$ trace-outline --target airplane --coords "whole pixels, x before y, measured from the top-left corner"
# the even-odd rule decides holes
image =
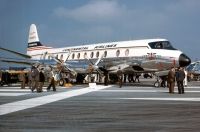
[[[24,57],[29,58],[34,61],[30,64],[36,63],[45,64],[45,62],[56,62],[65,67],[69,72],[74,73],[79,81],[83,81],[88,72],[88,65],[92,66],[94,72],[101,74],[106,71],[110,74],[115,74],[120,66],[121,70],[122,68],[123,73],[128,75],[132,74],[136,72],[153,72],[168,71],[172,67],[186,67],[191,63],[191,59],[187,56],[181,51],[174,48],[168,40],[162,38],[150,39],[134,40],[113,42],[101,43],[77,46],[66,47],[60,48],[55,48],[47,46],[41,43],[39,39],[37,29],[35,24],[31,24],[29,32],[28,42],[27,53]],[[13,62],[10,60],[0,59],[1,61],[8,62]],[[5,48],[0,47],[1,50]],[[112,80],[112,78],[109,79]]]
[[[189,65],[186,67],[186,71],[188,72],[188,79],[189,81],[194,80],[199,81],[200,79],[200,61],[197,61],[193,62]]]

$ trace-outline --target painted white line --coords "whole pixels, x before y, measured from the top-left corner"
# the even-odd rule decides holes
[[[0,93],[0,96],[19,96],[28,94],[30,93]]]
[[[66,92],[58,93],[52,94],[54,95],[49,95],[41,97],[40,97],[29,99],[6,104],[0,105],[0,115],[3,115],[18,111],[26,109],[31,108],[42,105],[49,103],[50,103],[64,99],[72,97],[77,96],[88,93],[100,90],[111,87],[112,86],[96,86],[96,88],[86,88],[74,90]]]
[[[22,88],[18,86],[12,87],[14,86],[11,86],[7,87],[0,87],[1,90],[1,88],[6,89],[20,89]],[[25,87],[25,89],[29,89],[29,87]]]
[[[27,91],[31,92],[31,90],[29,89],[0,89],[0,92],[27,92]]]
[[[12,87],[0,87],[0,91],[2,89],[15,89],[24,90],[29,89],[29,87],[25,87],[25,89],[21,89],[21,87],[14,87],[10,86]],[[57,86],[56,88],[60,89],[61,88],[66,89],[66,87],[62,86]],[[48,87],[44,86],[43,89],[46,89]]]
[[[168,92],[168,90],[99,90],[101,91],[97,91],[100,92]]]
[[[0,92],[27,92],[31,93],[31,90],[29,89],[0,89]],[[45,89],[43,89],[43,91],[48,91]],[[35,91],[36,91],[36,90],[35,89]]]
[[[185,90],[186,93],[199,93],[200,91],[195,91],[191,90],[189,91]]]
[[[200,101],[200,98],[118,98],[116,99],[130,100],[153,100],[166,101]]]
[[[191,89],[189,88],[195,88],[200,89],[200,86],[186,86],[188,87],[183,87],[187,89],[187,88]],[[178,88],[176,85],[175,88]],[[167,88],[167,87],[166,86],[166,88]]]
[[[165,89],[161,90],[101,90],[97,92],[121,92],[119,93],[128,92],[144,92],[149,93],[160,92],[158,93],[163,92],[169,92],[169,90],[168,89]],[[186,93],[199,93],[200,91],[195,91],[191,90],[189,91],[185,90]],[[175,91],[176,92],[178,92],[177,88]]]

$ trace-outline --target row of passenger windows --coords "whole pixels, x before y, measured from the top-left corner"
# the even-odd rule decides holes
[[[95,55],[95,52],[91,52],[88,56],[88,54],[86,51],[83,55],[84,60],[85,59],[90,58],[99,58],[100,57],[100,53],[98,50]],[[71,59],[75,59],[75,57],[78,59],[80,59],[81,55],[81,53],[77,53],[77,57],[75,53],[73,53],[71,57]],[[129,49],[126,49],[125,52],[125,56],[128,56],[129,54]],[[119,57],[120,55],[120,50],[117,50],[116,52],[116,56]],[[104,51],[103,56],[105,59],[107,56],[107,51]]]
[[[85,59],[90,58],[99,58],[100,57],[100,53],[98,50],[95,54],[95,52],[87,53],[86,51],[83,55],[84,60]],[[81,53],[72,53],[71,57],[69,58],[73,59],[77,58],[75,59],[80,59],[81,55]],[[126,57],[127,56],[129,55],[129,49],[126,49],[124,53]],[[118,50],[116,52],[116,57],[119,57],[121,52],[122,51]],[[103,53],[103,57],[106,58],[108,53],[106,52],[108,51],[104,51]],[[59,58],[61,60],[63,60],[63,53],[62,55],[61,53],[60,58],[58,56],[57,54],[56,57],[57,58]],[[48,60],[49,59],[52,57],[48,56]]]

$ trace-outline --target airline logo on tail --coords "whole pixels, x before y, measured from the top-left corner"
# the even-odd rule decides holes
[[[35,24],[31,24],[29,32],[28,43],[27,51],[41,50],[46,49],[50,49],[53,47],[48,47],[43,45],[40,43],[37,31],[36,25]]]

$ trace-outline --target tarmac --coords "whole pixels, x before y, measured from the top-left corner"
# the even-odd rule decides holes
[[[116,85],[110,85],[106,86],[100,85],[90,87],[87,85],[74,85],[70,88],[62,87],[58,87],[56,92],[51,91],[46,93],[45,87],[43,93],[31,92],[29,88],[24,89],[20,89],[19,85],[16,85],[0,87],[0,132],[65,132],[130,132],[138,131],[147,132],[182,132],[187,131],[198,132],[200,128],[200,82],[188,82],[188,85],[185,89],[185,94],[178,94],[176,86],[175,90],[175,94],[168,94],[168,88],[157,88],[153,87],[153,81],[149,79],[142,79],[140,83],[124,84],[122,88],[120,88]]]

